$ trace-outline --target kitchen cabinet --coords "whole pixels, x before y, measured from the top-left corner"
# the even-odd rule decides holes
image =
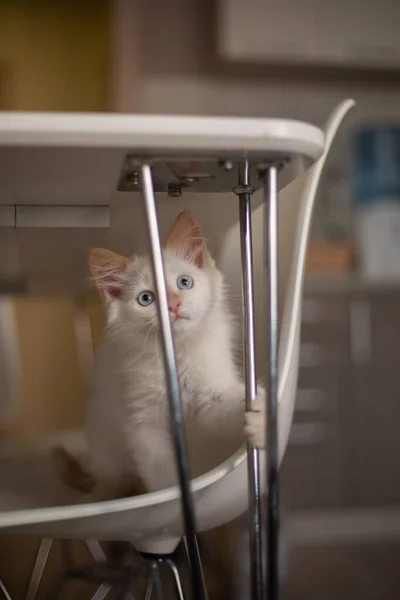
[[[398,68],[400,64],[400,47],[398,35],[398,24],[400,16],[400,6],[397,0],[370,0],[366,3],[359,0],[328,0],[324,2],[317,0],[282,0],[278,3],[271,0],[249,0],[245,3],[240,0],[219,0],[218,23],[218,48],[222,57],[228,61],[251,63],[305,65],[385,69]]]
[[[382,289],[363,287],[353,287],[324,290],[307,285],[304,299],[298,392],[293,425],[288,449],[282,465],[281,474],[282,497],[284,506],[294,509],[305,509],[388,506],[400,504],[400,289]]]

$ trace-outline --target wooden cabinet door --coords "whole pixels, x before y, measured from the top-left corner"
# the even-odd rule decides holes
[[[400,503],[400,294],[396,291],[367,294],[370,308],[370,350],[366,349],[365,360],[353,366],[355,386],[355,392],[352,401],[354,407],[355,423],[353,435],[356,449],[354,474],[357,490],[357,503],[362,506],[373,506],[392,505]]]
[[[287,507],[295,509],[337,508],[345,503],[345,494],[343,462],[343,449],[339,408],[341,398],[349,386],[349,343],[347,302],[345,297],[325,294],[321,296],[306,296],[303,305],[303,320],[301,345],[299,383],[293,424],[288,447],[281,471],[281,482],[283,503]]]

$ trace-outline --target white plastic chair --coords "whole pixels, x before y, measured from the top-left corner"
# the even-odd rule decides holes
[[[136,497],[95,504],[42,507],[65,502],[65,497],[74,498],[53,475],[45,459],[49,447],[45,445],[33,455],[31,450],[20,453],[20,461],[14,457],[10,464],[4,459],[0,465],[0,476],[5,490],[10,483],[10,490],[17,478],[21,487],[17,498],[11,491],[6,498],[5,492],[0,492],[0,532],[36,535],[42,537],[68,539],[128,540],[140,551],[156,554],[170,553],[175,549],[183,534],[179,488],[173,488]],[[288,440],[295,402],[299,360],[301,299],[306,247],[316,192],[327,154],[340,124],[355,102],[348,100],[338,105],[325,127],[326,143],[324,154],[313,166],[279,193],[279,265],[280,313],[281,317],[279,361],[279,454],[282,459]],[[192,482],[192,487],[198,530],[205,531],[231,521],[245,512],[248,506],[246,450],[242,447],[226,461]],[[253,213],[254,275],[256,287],[256,321],[258,330],[264,327],[263,291],[262,287],[264,258],[262,252],[263,224],[262,207]],[[240,259],[239,226],[235,225],[226,236],[219,255],[219,263],[226,276],[228,284],[238,289],[240,284]],[[260,339],[257,344],[259,358],[264,355]],[[44,492],[39,499],[33,492],[33,487]],[[20,493],[25,484],[27,493]]]
[[[292,421],[296,393],[299,364],[300,334],[303,283],[306,252],[311,220],[317,191],[321,176],[331,145],[344,118],[355,104],[353,100],[349,99],[340,103],[333,111],[325,127],[325,150],[322,156],[309,170],[304,172],[279,192],[279,235],[278,239],[279,247],[278,259],[280,336],[279,343],[279,405],[281,410],[279,427],[280,461],[285,451]],[[265,352],[266,346],[264,338],[265,324],[265,300],[263,238],[264,230],[263,204],[254,211],[252,216],[253,232],[253,245],[256,331],[261,332],[260,336],[256,337],[256,351],[258,358],[258,374],[262,380],[265,375]],[[240,291],[240,282],[238,278],[240,259],[239,224],[235,224],[227,236],[221,253],[220,264],[230,289],[239,295]]]

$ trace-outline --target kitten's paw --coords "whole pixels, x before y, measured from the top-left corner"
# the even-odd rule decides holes
[[[252,411],[245,413],[245,427],[244,429],[245,435],[250,444],[260,449],[264,449],[266,446],[266,433],[265,428],[266,408],[265,395],[258,394],[254,400],[252,406]]]

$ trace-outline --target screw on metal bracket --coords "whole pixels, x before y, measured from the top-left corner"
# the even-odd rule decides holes
[[[220,169],[221,167],[225,172],[229,172],[233,170],[233,162],[230,160],[226,160],[224,161],[219,161],[218,165],[219,165]]]
[[[189,184],[195,183],[199,181],[199,178],[195,177],[187,176],[182,176],[180,179],[181,183],[185,185],[191,185]]]
[[[233,189],[233,192],[237,195],[248,194],[252,194],[255,192],[255,188],[251,185],[239,185]]]
[[[268,168],[272,166],[276,166],[278,170],[279,171],[284,168],[285,165],[290,161],[290,157],[282,157],[281,159],[270,161],[264,161],[257,164],[257,171],[260,178],[262,178],[264,173]]]
[[[125,176],[125,180],[126,182],[129,186],[130,187],[134,189],[139,188],[140,183],[139,179],[139,175],[137,171],[132,171],[134,172],[127,172]]]
[[[169,183],[168,186],[168,195],[171,197],[179,197],[182,195],[182,191],[181,186],[179,183]]]

